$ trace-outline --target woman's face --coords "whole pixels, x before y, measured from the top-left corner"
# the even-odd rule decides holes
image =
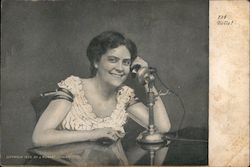
[[[107,83],[108,83],[113,86],[117,87],[121,85],[126,79],[130,71],[131,60],[131,56],[129,50],[123,45],[113,49],[108,50],[101,58],[99,62],[95,65],[97,65],[97,76]]]

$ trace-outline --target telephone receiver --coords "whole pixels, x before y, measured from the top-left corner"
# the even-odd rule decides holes
[[[136,78],[137,73],[141,67],[141,65],[137,64],[133,65],[130,69],[130,71],[132,78]]]
[[[133,65],[130,69],[131,75],[131,77],[136,79],[139,83],[144,85],[147,81],[149,77],[150,74],[155,73],[156,73],[156,68],[150,67],[141,67],[141,65],[137,64]]]

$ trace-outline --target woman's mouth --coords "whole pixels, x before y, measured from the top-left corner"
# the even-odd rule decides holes
[[[122,78],[125,74],[123,73],[119,74],[115,73],[110,73],[111,75],[118,78]]]

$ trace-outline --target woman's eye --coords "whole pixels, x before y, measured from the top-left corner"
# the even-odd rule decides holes
[[[123,60],[123,64],[127,66],[129,66],[131,64],[131,60]]]
[[[116,63],[117,61],[117,59],[113,58],[109,58],[108,61],[112,63]]]

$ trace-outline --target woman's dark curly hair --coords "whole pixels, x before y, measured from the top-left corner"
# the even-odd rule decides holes
[[[123,45],[129,50],[131,57],[131,61],[133,62],[137,56],[137,48],[134,42],[127,38],[125,36],[118,32],[112,31],[106,31],[93,38],[88,46],[87,51],[87,56],[90,62],[90,66],[91,76],[95,76],[97,71],[98,70],[94,67],[94,63],[97,62],[99,62],[101,58],[108,50],[116,48],[122,45]]]

